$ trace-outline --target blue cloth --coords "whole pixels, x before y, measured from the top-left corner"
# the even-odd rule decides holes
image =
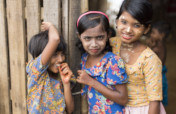
[[[167,69],[165,65],[164,65],[162,69],[162,82],[163,96],[163,101],[162,102],[164,106],[167,106],[168,104],[168,84],[166,75],[167,71]]]
[[[124,64],[122,59],[114,54],[110,52],[109,52],[104,55],[104,56],[96,65],[90,68],[87,68],[85,67],[88,55],[87,53],[85,54],[83,54],[81,61],[81,68],[87,72],[91,77],[98,81],[105,86],[110,89],[115,90],[114,84],[115,85],[126,83],[127,83],[127,73],[126,75]],[[118,104],[113,101],[110,100],[103,96],[103,95],[93,88],[87,85],[86,85],[84,89],[83,90],[83,94],[86,93],[87,95],[89,107],[89,113],[92,114],[114,114],[119,113],[123,114],[125,109],[124,110],[124,106]]]

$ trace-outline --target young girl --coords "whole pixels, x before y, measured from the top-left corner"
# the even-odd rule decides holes
[[[167,106],[168,104],[168,93],[167,95],[168,87],[166,75],[167,69],[165,65],[166,57],[167,53],[166,55],[167,48],[166,50],[166,40],[170,32],[171,28],[169,24],[170,23],[168,23],[164,21],[158,21],[154,23],[152,25],[151,34],[150,32],[150,37],[146,42],[151,49],[156,53],[162,62],[163,67],[162,68],[162,83],[163,95],[163,99],[162,104],[163,102],[164,106]]]
[[[47,113],[47,114],[51,113],[58,114],[63,114],[66,106],[66,110],[68,114],[72,113],[74,108],[74,101],[71,94],[70,82],[69,81],[73,73],[72,72],[68,66],[67,63],[63,63],[65,59],[66,44],[65,43],[63,38],[59,36],[57,30],[51,23],[47,22],[43,22],[41,26],[42,30],[44,30],[45,31],[39,33],[32,37],[29,44],[29,52],[32,54],[33,58],[31,61],[29,61],[26,67],[26,70],[28,74],[28,87],[27,104],[28,110],[30,114],[42,114]],[[60,71],[60,77],[62,81],[58,80],[58,74]],[[63,88],[62,86],[63,83]]]
[[[110,41],[113,47],[113,52],[118,55],[120,55],[125,62],[125,66],[128,77],[128,82],[127,86],[128,90],[128,102],[125,109],[126,114],[159,114],[161,109],[162,109],[164,114],[163,106],[160,110],[160,102],[162,99],[162,73],[161,75],[162,64],[159,58],[158,57],[152,50],[142,43],[141,43],[139,39],[145,34],[149,31],[151,20],[152,22],[152,6],[148,0],[124,0],[117,16],[116,25],[117,23],[117,31],[120,38],[120,40],[116,38],[112,38],[111,41]]]
[[[98,11],[90,11],[83,14],[78,18],[77,22],[77,26],[79,41],[76,45],[82,50],[83,56],[82,54],[81,65],[81,69],[83,70],[78,70],[79,75],[76,81],[82,84],[85,84],[85,88],[83,89],[83,93],[87,93],[87,96],[89,108],[89,114],[107,114],[124,113],[124,106],[127,102],[127,91],[126,87],[127,77],[126,72],[125,74],[124,64],[121,58],[112,53],[108,38],[110,37],[110,28],[108,19],[107,15],[102,12]]]

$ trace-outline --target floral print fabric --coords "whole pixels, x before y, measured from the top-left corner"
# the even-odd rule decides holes
[[[37,57],[39,58],[33,59],[28,63],[26,67],[26,71],[28,74],[28,79],[27,86],[28,90],[27,101],[27,105],[29,113],[30,114],[63,114],[65,110],[65,102],[63,93],[63,89],[61,88],[61,84],[59,81],[49,77],[49,75],[47,71],[48,65],[44,66],[41,63],[41,56]]]
[[[114,85],[120,84],[127,83],[127,74],[126,76],[123,60],[114,54],[110,52],[109,52],[105,54],[105,55],[96,65],[90,68],[87,68],[85,67],[88,55],[86,52],[82,57],[81,62],[81,68],[85,70],[90,76],[101,83],[108,88],[115,90]],[[124,108],[124,106],[122,106],[110,100],[105,97],[100,93],[93,88],[87,85],[86,85],[82,92],[83,94],[86,93],[87,93],[88,102],[89,106],[89,113],[92,114],[123,114]]]

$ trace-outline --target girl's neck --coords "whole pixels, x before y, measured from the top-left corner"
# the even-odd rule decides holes
[[[89,68],[95,66],[104,56],[107,52],[103,52],[105,53],[102,53],[97,56],[93,56],[89,54],[87,60],[86,64],[86,68]]]
[[[126,49],[130,51],[130,50],[134,50],[135,48],[139,46],[140,42],[141,41],[136,41],[134,42],[129,44],[127,43],[123,43],[122,41],[121,48]]]

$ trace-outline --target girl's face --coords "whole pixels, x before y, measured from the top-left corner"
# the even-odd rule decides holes
[[[88,53],[93,56],[99,56],[104,49],[106,45],[106,43],[108,39],[107,32],[105,32],[102,28],[101,24],[97,25],[96,27],[88,29],[82,33],[79,37],[82,43],[84,50]]]
[[[57,65],[63,63],[65,60],[65,56],[62,51],[58,51],[60,52],[57,52],[51,57],[49,67],[48,69],[52,72],[54,73],[58,73],[59,72],[58,67]]]
[[[147,33],[149,29],[144,27],[145,26],[139,23],[141,22],[139,22],[128,13],[129,12],[124,11],[116,22],[117,26],[117,31],[120,37],[122,42],[130,44],[131,43],[135,42],[135,41],[139,40],[139,39],[142,35]]]
[[[163,36],[164,36],[163,33],[159,33],[159,32],[156,28],[152,28],[152,30],[150,36],[152,39],[153,40],[155,41],[162,40]]]

